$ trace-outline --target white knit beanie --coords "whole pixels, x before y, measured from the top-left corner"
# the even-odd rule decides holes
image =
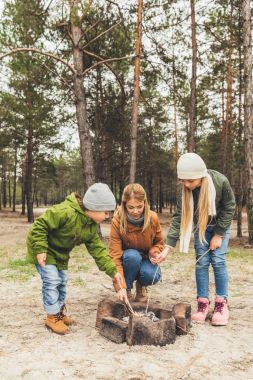
[[[89,187],[84,196],[83,201],[84,206],[87,210],[94,211],[111,211],[115,209],[116,205],[116,201],[114,196],[107,184],[101,183],[96,183]]]
[[[177,165],[177,174],[179,179],[197,179],[202,178],[207,176],[207,169],[205,164],[201,157],[198,154],[194,153],[184,153],[179,159]]]

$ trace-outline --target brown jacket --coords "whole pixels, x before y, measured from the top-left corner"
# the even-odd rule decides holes
[[[162,251],[164,247],[164,241],[158,216],[155,212],[151,211],[151,221],[149,225],[143,233],[142,231],[142,227],[137,227],[128,222],[127,227],[127,234],[120,234],[120,227],[118,215],[115,215],[112,220],[109,243],[109,253],[111,257],[116,265],[118,272],[122,274],[124,280],[124,284],[123,288],[126,288],[126,284],[125,282],[122,263],[122,259],[123,251],[127,249],[134,249],[139,250],[142,254],[148,258],[148,254],[150,249],[155,247],[160,251]],[[115,288],[116,291],[120,289]]]

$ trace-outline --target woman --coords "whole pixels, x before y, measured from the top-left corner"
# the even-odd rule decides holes
[[[212,321],[212,325],[227,325],[229,317],[228,302],[228,277],[226,260],[226,256],[230,234],[230,227],[235,207],[235,202],[234,195],[228,180],[225,176],[218,172],[213,170],[207,170],[205,163],[200,156],[194,153],[186,153],[180,157],[177,167],[178,178],[182,181],[182,199],[179,203],[177,210],[173,218],[167,237],[166,245],[163,253],[166,255],[169,251],[171,247],[175,247],[177,240],[180,235],[180,252],[188,252],[193,223],[194,225],[194,246],[196,254],[196,267],[195,271],[196,275],[197,291],[197,312],[192,315],[192,320],[196,322],[203,323],[206,319],[209,309],[209,267],[211,263],[214,272],[216,296]]]
[[[164,241],[159,220],[157,214],[150,210],[147,200],[146,192],[140,184],[129,184],[124,188],[121,205],[115,213],[112,221],[109,245],[109,252],[119,272],[123,277],[123,285],[121,289],[117,284],[114,285],[120,300],[126,301],[131,298],[131,290],[133,287],[133,283],[136,279],[136,296],[135,301],[144,302],[147,300],[146,286],[157,283],[159,281],[161,273],[157,264],[162,261],[161,254],[164,247]]]

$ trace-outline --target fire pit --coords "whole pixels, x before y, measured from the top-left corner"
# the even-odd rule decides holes
[[[130,315],[128,319],[128,313],[124,303],[112,299],[103,299],[98,305],[96,322],[96,326],[99,330],[100,334],[105,337],[116,343],[122,343],[126,341],[128,345],[156,345],[165,346],[163,345],[174,343],[177,335],[184,335],[188,333],[190,327],[191,311],[191,306],[187,303],[179,303],[171,307],[165,308],[158,302],[149,304],[149,315],[145,315],[146,303],[132,302],[132,308],[140,315]]]

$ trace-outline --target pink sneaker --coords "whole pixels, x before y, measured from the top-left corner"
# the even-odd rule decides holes
[[[206,298],[199,297],[197,300],[198,302],[197,308],[197,312],[192,315],[191,320],[194,322],[200,323],[204,323],[208,314],[209,310],[209,300]]]
[[[228,324],[229,317],[229,313],[227,300],[222,297],[217,296],[215,300],[215,306],[213,315],[211,323],[216,326],[224,326]]]

